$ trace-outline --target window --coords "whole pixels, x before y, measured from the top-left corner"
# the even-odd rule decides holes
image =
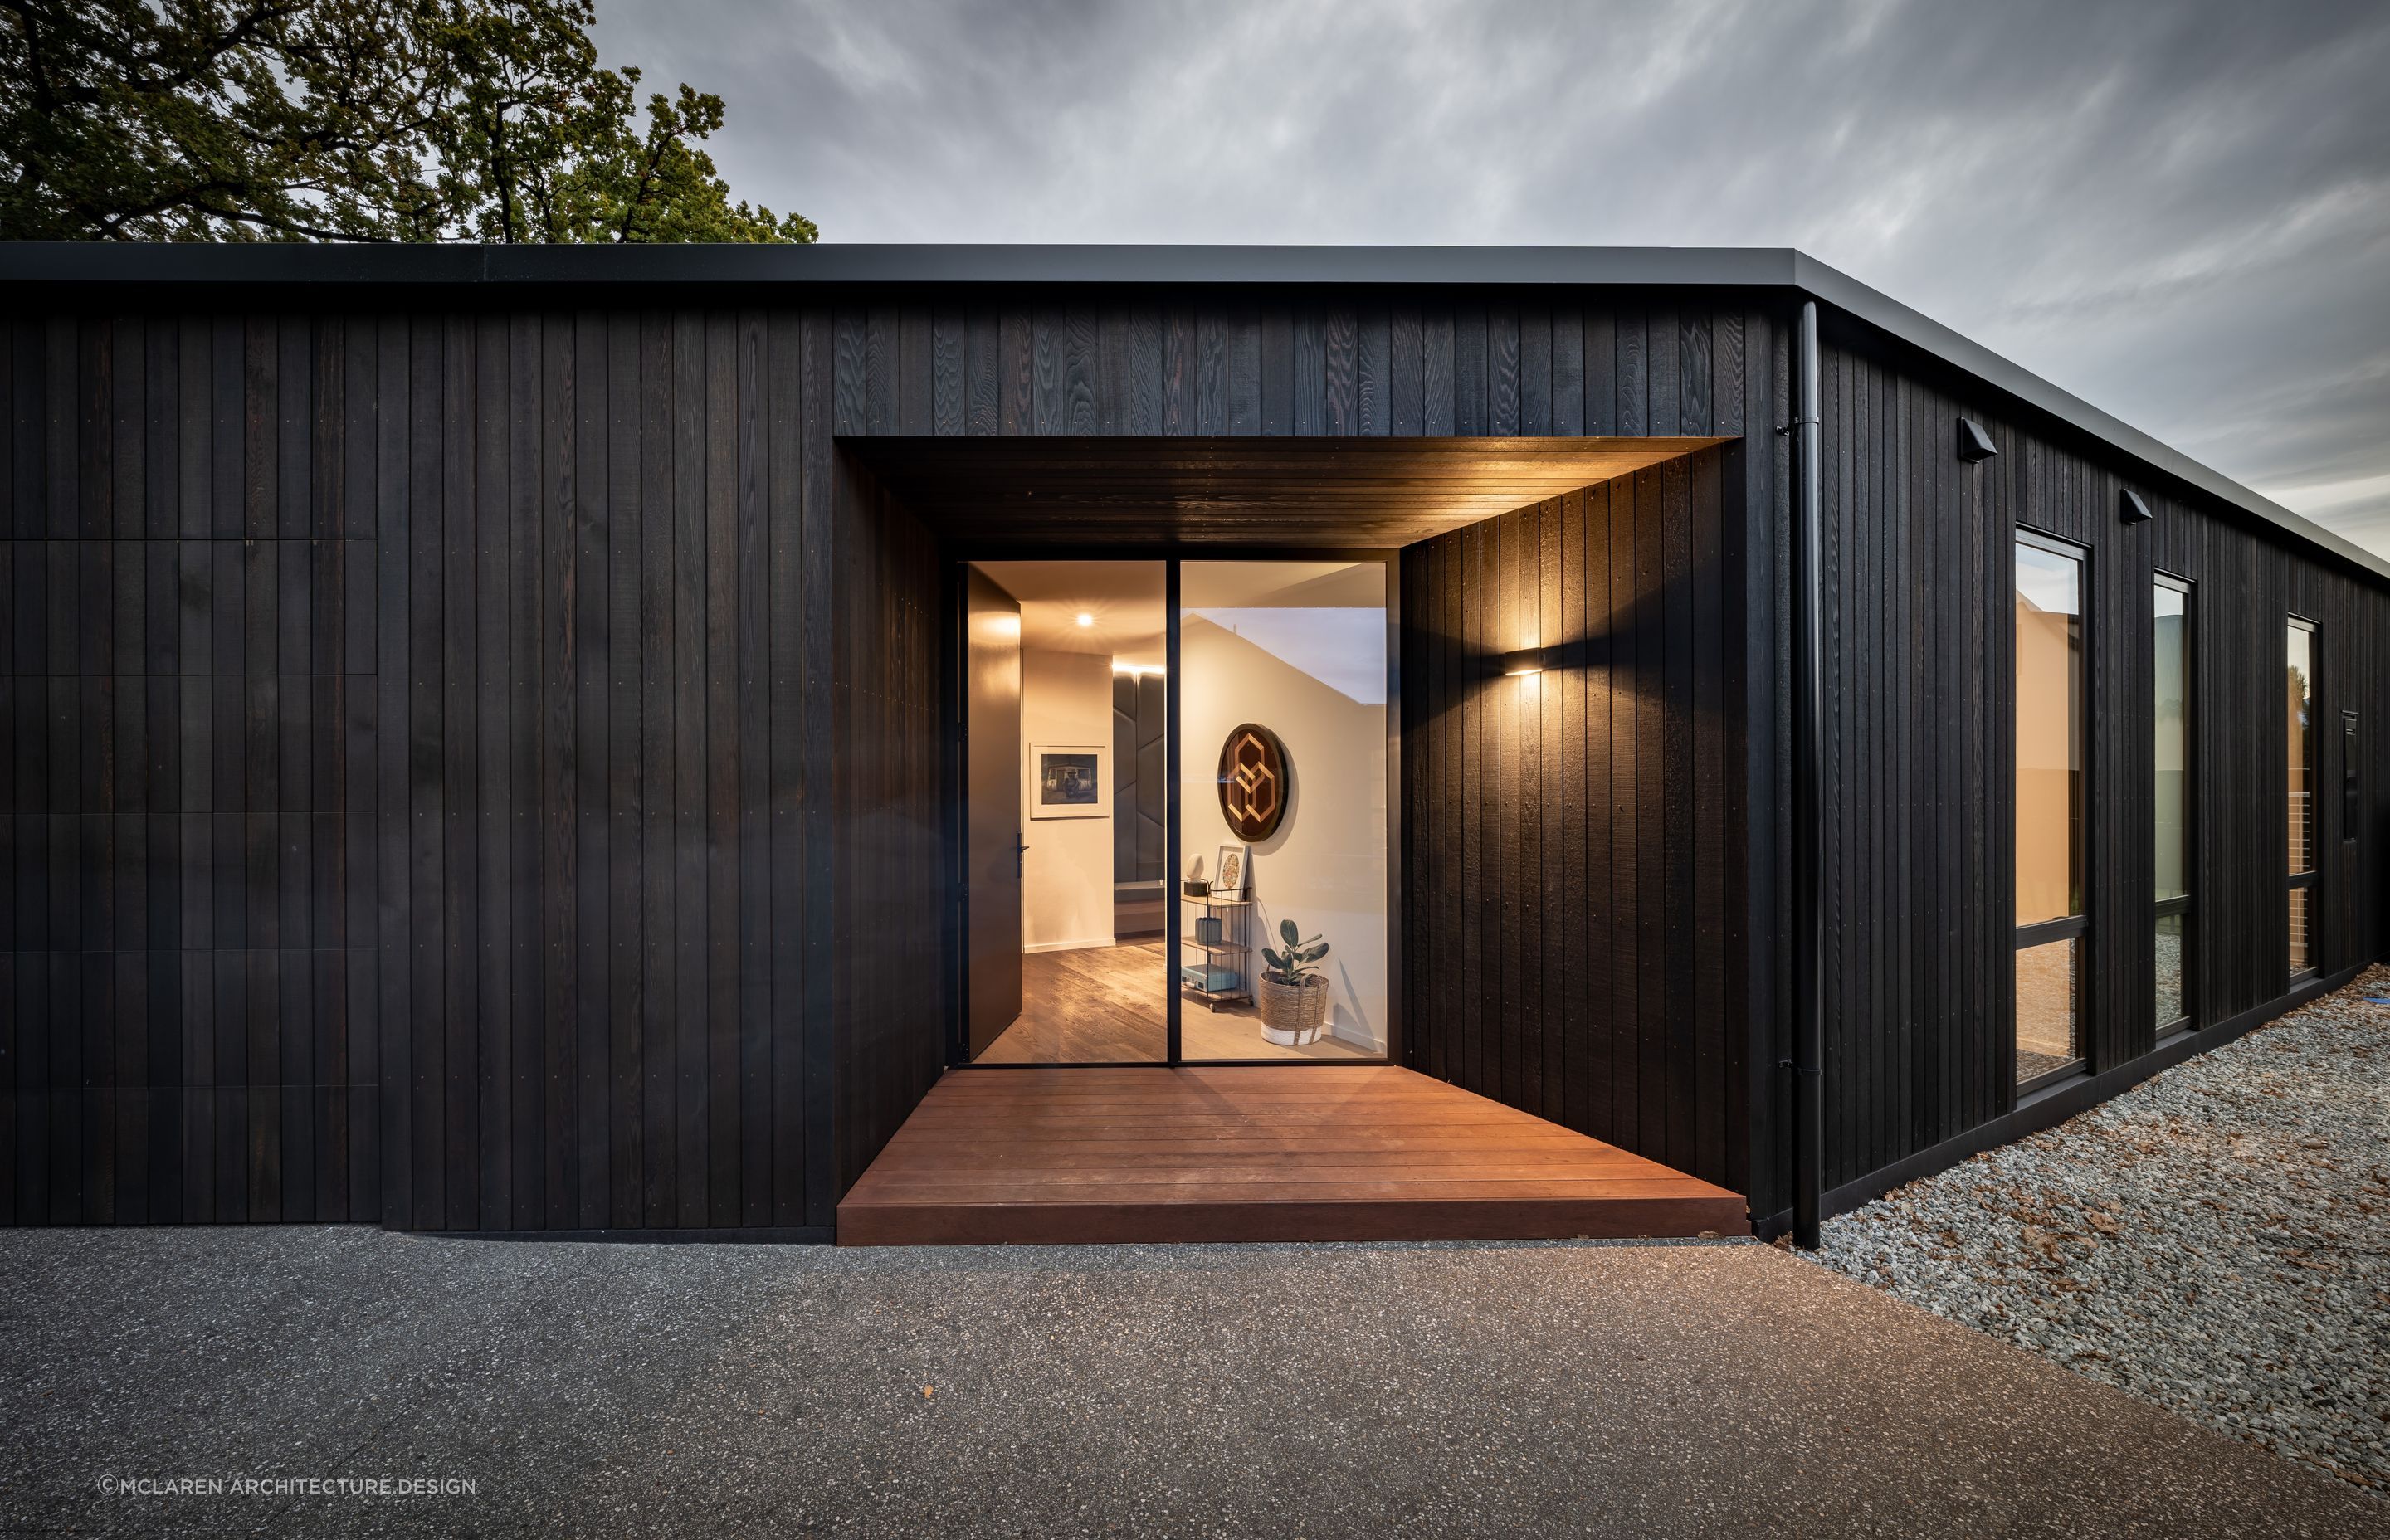
[[[1394,980],[1390,970],[1389,720],[1400,720],[1390,672],[1387,566],[1380,560],[1188,560],[1181,567],[1178,683],[1182,690],[1176,773],[1182,797],[1182,878],[1206,878],[1212,889],[1203,898],[1182,897],[1181,1056],[1186,1062],[1263,1059],[1382,1059],[1389,1050]]]
[[[2293,980],[2316,971],[2318,965],[2313,941],[2313,902],[2315,892],[2315,748],[2313,720],[2315,625],[2294,617],[2287,626],[2286,707],[2286,835],[2288,882],[2288,973]]]
[[[2086,931],[2082,834],[2084,557],[2077,549],[2021,531],[2014,548],[2015,783],[2015,1070],[2021,1085],[2068,1071],[2083,1059],[2079,979]]]
[[[2189,635],[2191,592],[2190,584],[2160,573],[2153,591],[2153,679],[2154,1020],[2160,1033],[2190,1024],[2186,988],[2191,891],[2190,750],[2191,693]]]
[[[2341,837],[2345,842],[2355,841],[2359,836],[2361,798],[2358,771],[2360,761],[2358,743],[2358,712],[2345,710],[2342,714],[2342,799]]]

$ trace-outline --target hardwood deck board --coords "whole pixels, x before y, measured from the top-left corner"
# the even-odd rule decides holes
[[[1308,1181],[1344,1172],[1408,1176],[1432,1173],[1469,1175],[1484,1172],[1536,1172],[1585,1179],[1642,1174],[1630,1160],[1589,1167],[1571,1150],[1341,1150],[1326,1152],[1252,1148],[1194,1150],[1106,1152],[1096,1170],[1101,1180],[1137,1179],[1153,1173],[1219,1173],[1223,1180],[1239,1179],[1246,1172],[1281,1173],[1289,1161],[1302,1162]],[[1087,1159],[1073,1148],[1008,1161],[984,1149],[970,1151],[987,1180],[1009,1180],[1022,1173],[1038,1173],[1040,1180],[1074,1180],[1088,1168]],[[910,1176],[896,1176],[892,1181],[916,1180]]]
[[[1741,1197],[1600,1141],[1397,1066],[1291,1065],[1166,1070],[1124,1067],[953,1071],[938,1083],[838,1207],[841,1244],[969,1244],[1323,1239],[1533,1238],[1749,1233]]]

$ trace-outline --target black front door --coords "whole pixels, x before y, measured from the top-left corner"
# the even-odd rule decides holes
[[[1020,604],[1001,586],[975,567],[968,570],[965,601],[967,929],[968,979],[967,1027],[969,1054],[977,1057],[1020,1016],[1022,1001],[1021,888],[1021,721],[1022,681]]]

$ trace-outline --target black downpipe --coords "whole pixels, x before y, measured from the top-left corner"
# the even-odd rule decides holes
[[[1813,1250],[1818,1246],[1822,1179],[1822,966],[1824,933],[1821,857],[1823,674],[1821,523],[1822,485],[1819,460],[1819,370],[1817,302],[1803,301],[1795,340],[1798,389],[1793,430],[1795,543],[1792,595],[1793,695],[1792,906],[1795,918],[1793,943],[1793,1238],[1799,1247]]]

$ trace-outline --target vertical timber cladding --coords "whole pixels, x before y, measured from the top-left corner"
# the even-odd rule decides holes
[[[6,1138],[9,1218],[375,1218],[409,1229],[826,1229],[838,1199],[942,1068],[939,787],[936,552],[923,529],[835,440],[866,434],[1651,434],[1735,432],[1781,417],[1783,339],[1762,308],[1648,290],[1631,304],[1568,290],[954,290],[951,302],[677,309],[663,303],[558,309],[478,289],[453,309],[343,290],[362,314],[284,309],[14,323],[8,333],[6,560],[50,564],[9,584],[58,599],[6,624]],[[1535,849],[1537,890],[1570,891],[1541,828],[1479,798],[1473,820],[1425,815],[1410,778],[1404,992],[1407,1053],[1505,1099],[1589,1126],[1596,1011],[1634,1010],[1610,1057],[1635,1075],[1633,1144],[1733,1185],[1770,1138],[1767,1107],[1734,1110],[1770,1073],[1739,1033],[1770,1015],[1772,812],[1738,793],[1781,749],[1763,676],[1781,619],[1771,550],[1743,541],[1743,507],[1775,506],[1783,460],[1774,436],[1663,471],[1661,497],[1717,513],[1638,549],[1636,581],[1661,593],[1636,656],[1664,702],[1635,752],[1693,766],[1613,817],[1636,827],[1635,978],[1597,995],[1560,904],[1491,912],[1470,932],[1495,1005],[1455,1009],[1432,901],[1463,891],[1462,854]],[[1484,748],[1561,818],[1553,849],[1591,829],[1593,767],[1571,718],[1534,725],[1539,763],[1497,714]],[[1539,618],[1566,612],[1574,512],[1531,509],[1485,529]],[[1406,612],[1447,603],[1423,550],[1404,565]],[[1682,999],[1716,1013],[1677,1042],[1656,1012]],[[1426,743],[1424,712],[1406,707],[1406,773]],[[1699,857],[1673,889],[1663,863]]]
[[[836,733],[880,728],[879,658],[847,641],[839,536],[877,533],[844,512],[829,440],[831,327],[825,312],[625,307],[409,315],[387,321],[382,423],[396,430],[388,583],[405,624],[384,656],[385,685],[407,733],[393,753],[384,879],[410,953],[386,984],[383,1081],[390,1225],[425,1230],[824,1229],[838,1194],[830,1070],[835,958],[847,942],[837,868],[852,788],[834,783]]]
[[[427,309],[368,295],[369,314],[225,310],[13,322],[5,334],[0,587],[36,598],[0,616],[0,1211],[11,1222],[371,1220],[418,1229],[769,1228],[826,1234],[841,1189],[912,1103],[854,1074],[834,1110],[833,1041],[923,1085],[937,1054],[936,938],[912,922],[937,892],[933,561],[921,528],[837,462],[831,433],[864,410],[833,389],[840,327],[828,311]]]
[[[59,315],[35,320],[29,306],[0,334],[0,1222],[53,1223],[372,1219],[380,1210],[371,1110],[387,930],[375,879],[383,700],[375,692],[381,571],[391,555],[373,474],[377,327],[364,320],[268,315]]]
[[[1585,432],[1745,434],[1745,438],[1411,546],[1404,552],[1405,1056],[1413,1067],[1748,1194],[1761,1213],[1780,1176],[1767,1142],[1781,1138],[1775,1055],[1754,1046],[1780,1030],[1772,998],[1783,967],[1771,895],[1782,871],[1772,809],[1746,793],[1775,779],[1781,618],[1772,524],[1788,469],[1780,436],[1787,376],[1784,330],[1770,312],[1624,308],[1586,312]],[[1544,648],[1541,674],[1504,677],[1505,654]]]
[[[2087,971],[2079,996],[2094,1072],[2125,1064],[2153,1047],[2152,581],[2160,570],[2191,581],[2193,936],[2187,982],[2193,1024],[2207,1027],[2279,1002],[2286,992],[2283,693],[2285,617],[2294,612],[2318,622],[2319,787],[2338,787],[2341,711],[2375,722],[2390,705],[2390,597],[2379,582],[2210,499],[2159,482],[2114,454],[2018,414],[1921,360],[1831,334],[1822,358],[1828,675],[1825,793],[1827,1187],[1849,1184],[2008,1111],[2015,1099],[2008,1036],[2012,997],[2011,544],[2023,524],[2088,549]],[[2378,957],[2384,946],[2382,751],[2362,735],[2362,830],[2345,830],[2339,796],[2318,798],[2324,975]],[[2001,453],[1972,467],[1951,452],[1959,415],[1982,422]],[[2140,494],[2155,519],[2128,527],[2117,516],[2120,486]]]

